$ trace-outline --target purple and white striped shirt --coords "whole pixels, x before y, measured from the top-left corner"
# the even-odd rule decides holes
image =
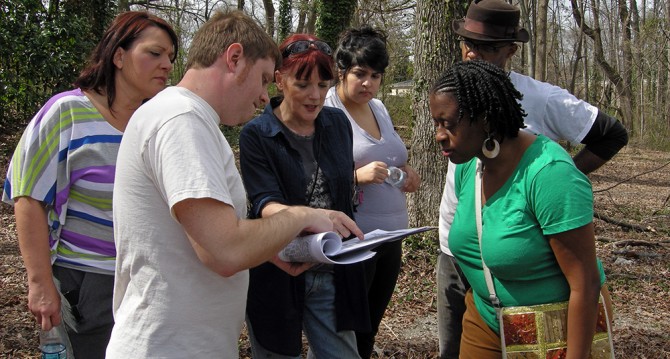
[[[3,191],[3,201],[12,204],[17,197],[28,196],[46,204],[50,237],[51,260],[63,266],[96,273],[110,274],[114,272],[116,251],[114,246],[112,212],[112,194],[118,149],[123,133],[112,126],[107,122],[80,89],[56,94],[42,108],[29,123],[12,157]]]

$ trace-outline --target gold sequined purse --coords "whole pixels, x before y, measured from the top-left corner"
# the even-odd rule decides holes
[[[567,344],[567,318],[568,302],[563,302],[528,306],[502,307],[499,312],[500,334],[503,353],[503,358],[512,359],[539,358],[555,359],[566,358]],[[598,307],[598,318],[596,326],[596,332],[592,341],[590,359],[610,359],[614,358],[613,346],[608,317],[601,297]]]
[[[502,358],[509,359],[561,359],[566,357],[567,347],[567,334],[568,302],[553,303],[528,306],[502,307],[496,294],[492,276],[482,257],[482,264],[487,286],[490,293],[490,300],[496,310],[500,327]],[[598,317],[596,325],[596,332],[592,340],[591,351],[589,359],[614,359],[614,352],[609,318],[604,306],[602,294],[598,304]],[[481,253],[482,220],[481,215],[481,184],[482,166],[478,159],[475,182],[475,210],[480,249]]]

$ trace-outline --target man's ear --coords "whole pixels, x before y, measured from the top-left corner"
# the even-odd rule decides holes
[[[224,54],[227,66],[230,71],[234,72],[240,64],[240,60],[242,59],[243,55],[243,46],[239,43],[232,43],[228,48]]]
[[[515,43],[513,43],[512,46],[508,46],[507,49],[506,60],[508,60],[513,57],[518,50],[519,48],[519,45]]]

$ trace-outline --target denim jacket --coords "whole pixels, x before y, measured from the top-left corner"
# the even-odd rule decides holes
[[[300,154],[291,147],[284,133],[284,127],[273,113],[273,108],[280,104],[274,98],[261,115],[247,124],[240,133],[240,167],[250,206],[249,218],[260,218],[263,207],[271,201],[289,205],[306,205],[306,189],[307,185]],[[291,277],[273,264],[267,262],[251,270],[247,304],[247,317],[251,322],[255,336],[263,347],[279,354],[296,356],[300,354],[302,343],[302,317],[304,302],[304,276]],[[324,106],[315,120],[314,154],[318,157],[319,166],[327,178],[333,205],[331,209],[341,211],[353,218],[353,156],[352,129],[347,117],[341,110]],[[364,272],[362,263],[346,265],[334,265],[336,294],[335,303],[338,330],[370,331],[370,326]]]

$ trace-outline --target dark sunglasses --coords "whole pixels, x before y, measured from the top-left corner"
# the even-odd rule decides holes
[[[297,54],[308,51],[313,44],[317,50],[329,56],[332,55],[332,50],[330,46],[326,43],[322,41],[316,40],[299,40],[288,44],[282,53],[283,58],[286,58],[292,55]]]
[[[471,41],[467,39],[461,38],[460,40],[469,50],[481,52],[492,53],[496,52],[500,49],[510,45],[512,43],[504,43],[500,45],[494,45],[486,43],[476,43]]]

